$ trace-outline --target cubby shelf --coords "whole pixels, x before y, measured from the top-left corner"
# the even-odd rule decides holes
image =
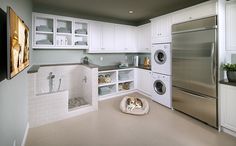
[[[100,71],[98,74],[98,80],[99,78],[98,90],[99,98],[100,100],[105,99],[110,96],[114,95],[118,93],[122,93],[128,91],[134,90],[134,83],[135,85],[134,78],[134,69],[132,68],[130,69],[120,69],[114,70]],[[111,82],[105,83],[99,83],[105,81],[107,81],[106,80]],[[127,87],[125,88],[124,89],[124,84]],[[128,83],[128,88],[127,86]]]
[[[117,83],[124,83],[129,82],[133,82],[135,80],[131,79],[133,80],[128,80],[120,81]]]
[[[115,85],[116,83],[117,82],[113,83],[107,83],[99,84],[98,87],[102,87],[106,86]]]

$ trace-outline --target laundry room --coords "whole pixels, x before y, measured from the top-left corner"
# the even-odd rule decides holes
[[[0,120],[0,146],[146,146],[193,146],[236,146],[236,141],[236,63],[236,0],[164,0],[98,0],[19,0],[0,0]]]

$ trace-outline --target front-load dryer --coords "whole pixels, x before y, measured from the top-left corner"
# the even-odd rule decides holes
[[[172,91],[171,76],[161,74],[153,73],[152,76],[152,88],[153,86],[152,93],[152,100],[153,100],[169,108],[172,108]]]
[[[152,72],[168,75],[171,75],[171,57],[172,59],[171,52],[171,45],[169,44],[155,44],[157,45],[153,45],[151,51],[151,60],[152,64],[151,68]]]

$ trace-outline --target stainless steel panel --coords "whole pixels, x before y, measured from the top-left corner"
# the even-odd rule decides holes
[[[181,111],[187,114],[200,120],[205,122],[214,127],[217,127],[218,123],[217,118],[217,99],[212,98],[208,98],[192,94],[184,91],[178,88],[174,87],[172,88],[173,92],[173,99],[172,104],[173,102],[173,108],[177,110]]]
[[[172,34],[187,32],[196,31],[205,30],[210,29],[217,28],[217,17],[215,16],[211,16],[213,17],[210,17],[202,19],[190,21],[183,23],[172,25]]]
[[[216,62],[217,58],[216,43],[215,39],[216,29],[200,31],[178,34],[174,34],[172,37],[172,69],[173,85],[179,87],[184,88],[188,90],[191,90],[200,94],[207,95],[216,98],[217,96],[217,86],[216,82],[217,70],[217,66]]]

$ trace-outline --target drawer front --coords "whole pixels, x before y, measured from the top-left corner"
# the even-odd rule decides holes
[[[212,126],[216,127],[218,126],[217,113],[217,99],[213,98],[209,98],[200,96],[184,91],[181,89],[175,87],[171,88],[173,89],[173,108],[180,111],[185,113],[206,123],[207,123]]]

